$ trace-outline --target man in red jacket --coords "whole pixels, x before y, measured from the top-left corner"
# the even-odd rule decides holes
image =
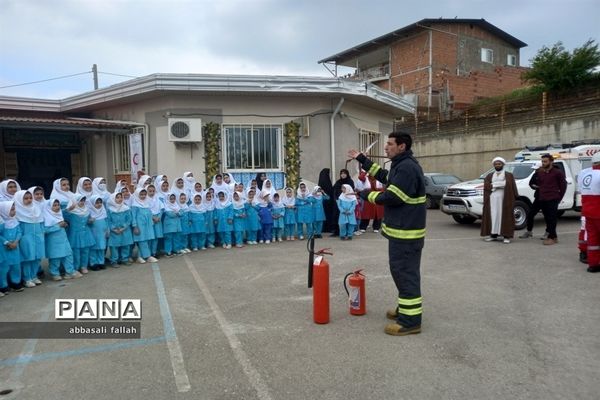
[[[537,182],[534,188],[539,191],[539,199],[541,208],[547,225],[546,230],[548,235],[542,244],[546,245],[552,245],[558,242],[556,230],[558,215],[558,206],[566,191],[567,184],[564,173],[559,169],[553,165],[553,158],[550,154],[546,154],[541,157],[542,165],[535,173]]]
[[[596,152],[592,159],[592,167],[581,171],[578,177],[578,184],[582,197],[582,216],[585,217],[585,228],[587,235],[587,250],[588,272],[600,272],[600,152]]]

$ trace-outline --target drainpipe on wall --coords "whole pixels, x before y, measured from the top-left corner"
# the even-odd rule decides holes
[[[335,162],[335,127],[334,120],[336,116],[339,112],[344,102],[344,98],[342,97],[339,102],[332,114],[330,118],[330,134],[331,156],[331,175],[333,180],[336,175]]]

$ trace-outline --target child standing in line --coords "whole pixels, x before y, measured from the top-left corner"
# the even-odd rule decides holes
[[[59,200],[61,204],[61,207],[63,210],[67,208],[69,202],[70,202],[74,195],[70,190],[70,185],[68,179],[63,177],[58,179],[54,180],[53,185],[53,189],[51,193],[51,198],[55,198]]]
[[[65,211],[65,220],[69,223],[68,232],[68,237],[73,252],[74,264],[74,268],[84,274],[88,274],[88,268],[91,248],[94,246],[95,242],[90,226],[92,222],[90,219],[90,212],[86,205],[86,197],[79,194],[75,194],[73,199]]]
[[[235,244],[236,247],[239,248],[243,247],[244,234],[246,225],[246,218],[245,205],[244,201],[241,197],[239,192],[235,191],[233,194],[233,199],[232,203],[233,209],[233,228]]]
[[[146,187],[147,193],[147,199],[152,216],[152,226],[154,233],[154,239],[150,239],[150,248],[151,256],[156,259],[158,255],[158,248],[159,240],[164,238],[162,219],[164,204],[156,193],[156,188],[153,183]]]
[[[245,205],[246,223],[246,229],[247,243],[253,245],[257,245],[257,239],[258,233],[260,229],[260,221],[258,213],[258,207],[255,203],[255,192],[252,188],[248,193],[248,198]]]
[[[138,248],[138,254],[137,263],[142,264],[149,262],[154,263],[159,261],[151,255],[151,241],[155,239],[152,215],[149,202],[147,200],[147,190],[139,187],[134,191],[131,210],[132,214],[132,218],[133,238]]]
[[[0,290],[4,294],[8,293],[8,287],[17,292],[23,291],[20,254],[19,244],[22,234],[19,222],[16,217],[16,208],[13,201],[0,201],[0,215],[4,223],[4,231],[1,239],[3,246],[5,263],[8,274],[8,280],[7,285],[3,285]]]
[[[191,231],[190,238],[192,249],[191,251],[206,250],[206,242],[207,222],[206,218],[207,212],[200,193],[196,193],[193,198],[192,204],[189,207],[189,216],[191,224]],[[199,183],[195,184],[199,186]]]
[[[233,230],[233,207],[228,195],[225,191],[221,191],[218,193],[219,201],[216,207],[215,219],[217,220],[217,226],[216,228],[218,236],[223,248],[227,249],[231,249],[231,234]]]
[[[284,219],[284,233],[286,240],[291,241],[295,240],[296,226],[296,214],[295,199],[292,188],[286,187],[285,191],[285,195],[282,200],[282,204],[283,204],[285,208]]]
[[[112,194],[108,202],[108,208],[107,212],[110,231],[110,235],[108,241],[108,246],[110,249],[110,261],[113,268],[118,268],[117,263],[123,263],[130,266],[132,263],[129,258],[131,247],[133,243],[133,238],[131,230],[132,216],[129,206],[124,203],[122,194],[118,192]]]
[[[98,194],[93,194],[88,204],[90,215],[92,236],[93,235],[96,242],[90,251],[90,269],[94,271],[105,269],[105,257],[107,245],[107,240],[109,236],[110,232],[107,219],[108,217],[102,196]]]
[[[28,192],[32,194],[33,198],[33,205],[38,208],[39,214],[38,222],[39,222],[43,233],[44,229],[44,218],[43,214],[46,201],[44,197],[44,189],[39,186],[33,186],[28,189]],[[37,278],[43,278],[44,272],[41,263],[38,266],[37,273],[36,271]],[[45,254],[45,246],[44,248],[44,256]],[[44,238],[45,241],[45,235]]]
[[[64,220],[59,199],[50,199],[46,204],[44,208],[44,223],[45,237],[46,255],[49,260],[49,273],[53,281],[60,281],[64,278],[60,276],[60,271],[61,263],[65,271],[64,279],[70,279],[79,278],[82,276],[79,272],[74,270],[72,251],[68,241],[66,230],[67,224]]]
[[[322,238],[323,223],[326,219],[323,203],[324,200],[329,200],[330,198],[327,194],[323,192],[320,186],[315,186],[312,193],[313,203],[312,202],[313,207],[314,221],[313,228],[315,238]]]
[[[211,249],[215,248],[215,220],[214,222],[215,204],[213,198],[213,191],[211,187],[207,191],[203,200],[203,207],[206,212],[205,220],[206,218],[206,247],[211,248]]]
[[[185,254],[191,252],[190,247],[189,240],[189,236],[191,232],[191,223],[189,214],[188,197],[185,193],[180,193],[179,196],[180,218],[181,226],[181,231],[178,237],[178,254]]]
[[[352,236],[356,225],[355,210],[357,204],[355,192],[349,184],[343,184],[341,188],[342,192],[337,200],[337,204],[340,214],[338,220],[340,232],[340,240],[352,240]]]
[[[126,186],[121,189],[121,193],[123,196],[123,203],[129,207],[131,207],[133,199],[131,195],[131,193],[128,186]]]
[[[281,201],[278,193],[275,193],[273,197],[271,212],[273,220],[273,242],[277,241],[282,242],[283,231],[284,229],[285,208]]]
[[[304,240],[304,227],[306,227],[306,234],[308,238],[312,235],[313,217],[312,203],[305,183],[301,182],[297,191],[297,195],[295,204],[297,211],[297,224],[299,239]]]
[[[259,243],[271,244],[272,239],[273,221],[273,217],[271,212],[272,206],[270,200],[271,192],[264,187],[261,193],[261,199],[258,203],[259,207],[258,209],[261,226],[261,230],[259,234]]]
[[[37,276],[41,259],[45,257],[44,231],[43,228],[43,217],[39,208],[33,204],[33,197],[31,193],[21,189],[14,194],[14,202],[16,210],[16,217],[20,224],[22,235],[19,244],[21,259],[22,276],[25,283],[25,287],[30,288],[43,284]]]
[[[177,244],[177,238],[181,231],[180,206],[177,197],[174,193],[169,193],[167,197],[167,202],[165,203],[165,207],[163,221],[164,245],[164,250],[167,257],[171,257],[173,253],[178,251]]]

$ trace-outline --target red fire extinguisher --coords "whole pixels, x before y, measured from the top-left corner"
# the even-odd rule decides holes
[[[349,301],[349,310],[351,315],[364,315],[366,312],[366,304],[365,281],[365,276],[361,273],[362,269],[360,269],[348,274],[344,277],[344,287],[348,295]],[[348,290],[347,282],[350,287]]]
[[[314,238],[311,238],[308,243],[309,249],[309,262],[308,287],[313,289],[313,319],[315,323],[322,324],[326,324],[329,322],[330,314],[329,304],[330,300],[329,293],[329,265],[323,256],[324,254],[333,255],[333,253],[327,251],[329,248],[322,249],[314,252]]]

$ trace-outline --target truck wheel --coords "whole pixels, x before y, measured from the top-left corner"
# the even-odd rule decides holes
[[[525,228],[527,224],[527,217],[530,207],[527,203],[521,200],[517,200],[514,205],[514,209],[515,227],[516,230],[520,230]]]
[[[452,216],[455,221],[460,224],[471,224],[475,222],[476,220],[476,218],[471,216],[458,214],[453,214]]]
[[[436,203],[435,201],[430,195],[426,195],[426,202],[425,202],[427,210],[428,209],[432,209],[436,208]]]

